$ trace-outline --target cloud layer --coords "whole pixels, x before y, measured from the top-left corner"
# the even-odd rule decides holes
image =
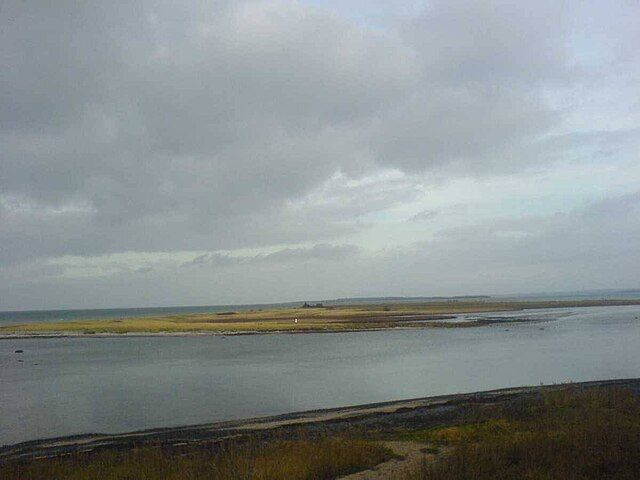
[[[4,2],[0,36],[0,137],[3,146],[0,163],[0,308],[177,303],[214,303],[268,301],[320,295],[465,293],[467,289],[501,290],[513,285],[491,276],[491,283],[467,282],[473,258],[489,258],[505,272],[520,272],[522,290],[543,288],[541,278],[522,269],[524,256],[546,266],[558,288],[598,285],[603,252],[627,252],[623,236],[606,237],[595,232],[637,228],[632,217],[617,215],[635,206],[640,122],[637,52],[628,45],[639,38],[631,18],[640,14],[638,6],[627,2],[604,10],[600,3],[432,1],[417,9],[414,2],[396,2],[374,12],[355,2],[235,1],[218,0],[207,2]],[[576,251],[565,251],[558,217],[574,231],[589,229],[590,241]],[[456,273],[458,280],[439,284],[427,279],[439,268]],[[634,255],[626,270],[613,273],[612,284],[632,280]],[[487,186],[494,189],[488,203],[464,197]],[[608,205],[614,212],[605,216],[580,216],[594,205]],[[578,281],[567,262],[573,258],[591,273]],[[137,300],[117,285],[135,285],[144,291]],[[266,285],[275,271],[281,272],[282,289]],[[580,171],[581,183],[568,184],[567,171]],[[546,182],[546,192],[530,191],[535,181]],[[500,224],[517,233],[493,235]],[[204,281],[216,286],[191,292]],[[460,182],[474,185],[466,191],[457,190]],[[170,280],[174,270],[184,288]]]

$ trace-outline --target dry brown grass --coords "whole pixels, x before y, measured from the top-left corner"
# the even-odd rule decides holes
[[[490,418],[469,424],[413,433],[419,440],[450,446],[453,450],[434,463],[425,464],[418,470],[407,475],[406,480],[492,480],[496,479],[561,480],[630,480],[640,478],[640,399],[637,394],[623,390],[604,389],[580,393],[558,392],[547,394],[542,402],[507,411],[493,412]]]
[[[177,453],[158,448],[143,448],[125,452],[109,451],[92,454],[77,454],[70,457],[0,465],[0,477],[4,480],[216,480],[327,480],[343,475],[370,468],[388,459],[392,454],[374,442],[333,438],[323,438],[312,440],[279,440],[263,443],[256,441],[240,445],[232,444],[222,448],[210,449],[197,448]]]

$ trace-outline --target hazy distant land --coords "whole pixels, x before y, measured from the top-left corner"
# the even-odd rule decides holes
[[[502,301],[480,299],[476,298],[470,299],[459,299],[421,303],[402,303],[347,305],[315,305],[302,307],[241,311],[216,312],[108,319],[92,319],[68,321],[28,323],[0,326],[0,337],[68,335],[124,335],[226,334],[342,332],[375,330],[397,328],[459,328],[483,326],[501,321],[485,317],[464,319],[460,321],[449,321],[461,314],[515,311],[532,309],[632,305],[640,305],[640,299],[564,300],[529,301]]]

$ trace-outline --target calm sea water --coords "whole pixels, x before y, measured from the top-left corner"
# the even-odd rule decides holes
[[[397,399],[533,384],[640,376],[640,307],[636,306],[546,310],[526,313],[532,323],[511,323],[504,312],[505,323],[482,328],[410,330],[332,334],[130,338],[13,339],[0,341],[0,445],[40,438],[94,432],[118,432],[164,426],[173,426]]]

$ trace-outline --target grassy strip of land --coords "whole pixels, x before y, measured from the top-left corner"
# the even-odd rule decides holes
[[[274,310],[258,310],[238,312],[187,314],[158,317],[142,317],[115,319],[92,319],[73,321],[30,323],[4,326],[0,327],[0,336],[21,335],[82,334],[123,334],[127,333],[148,334],[213,333],[223,334],[244,333],[293,332],[334,332],[402,327],[409,328],[456,328],[485,325],[490,322],[445,323],[438,320],[450,315],[473,313],[549,308],[623,305],[640,305],[640,300],[591,300],[581,301],[513,302],[477,301],[453,301],[418,304],[411,303],[384,305],[350,306],[311,308],[293,308]]]
[[[244,333],[291,332],[335,332],[403,327],[426,328],[440,327],[455,328],[484,325],[490,322],[445,323],[438,320],[449,315],[547,308],[623,305],[639,305],[640,300],[601,300],[593,301],[498,302],[494,301],[451,301],[420,304],[408,303],[403,304],[309,308],[297,308],[232,312],[190,314],[155,317],[142,317],[115,319],[91,319],[75,321],[46,322],[11,325],[0,327],[0,336],[17,335],[87,334],[123,334],[130,333],[145,334],[216,333],[221,334]]]
[[[519,403],[486,411],[473,422],[406,433],[403,437],[430,444],[433,448],[444,447],[450,450],[434,462],[425,462],[418,468],[406,474],[404,480],[491,480],[497,479],[560,480],[577,480],[638,479],[640,474],[640,398],[637,393],[622,389],[599,389],[587,392],[561,391],[546,393],[541,401]]]
[[[277,440],[266,443],[256,440],[248,442],[194,449],[180,450],[147,447],[128,451],[104,451],[90,455],[80,453],[61,458],[8,463],[0,466],[0,477],[7,480],[129,480],[302,480],[326,480],[370,468],[390,458],[392,454],[384,447],[371,441],[335,438],[318,438],[314,439]]]

